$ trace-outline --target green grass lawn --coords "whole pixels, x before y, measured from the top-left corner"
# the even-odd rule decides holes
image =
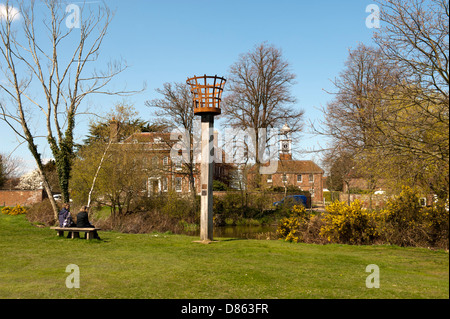
[[[195,237],[166,234],[125,234],[114,232],[100,232],[103,241],[76,239],[58,238],[53,230],[33,226],[22,216],[8,216],[0,214],[0,298],[220,298],[283,298],[449,298],[449,256],[447,252],[415,248],[403,248],[388,246],[363,246],[295,244],[279,241],[238,240],[219,238],[217,242],[207,245],[194,243]],[[377,264],[380,270],[380,288],[367,289],[365,283],[368,274],[365,270],[368,264]],[[80,289],[66,287],[66,266],[74,263],[80,268]]]

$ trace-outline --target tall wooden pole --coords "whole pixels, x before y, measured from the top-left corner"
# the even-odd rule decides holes
[[[214,162],[214,133],[213,129],[214,125],[214,116],[211,114],[201,114],[201,151],[202,149],[201,158],[201,205],[200,228],[200,236],[202,241],[213,241],[213,191],[212,186],[213,182]]]

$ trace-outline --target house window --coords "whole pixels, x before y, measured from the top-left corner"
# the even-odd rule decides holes
[[[287,176],[288,175],[284,174],[282,176],[282,182],[287,182]]]
[[[165,176],[162,180],[162,190],[163,192],[167,192],[168,190],[168,178],[166,177]]]
[[[309,174],[309,181],[310,183],[314,182],[314,174]]]
[[[297,182],[300,183],[302,182],[302,176],[303,175],[299,174],[297,176]]]
[[[167,156],[163,158],[163,165],[168,165],[169,161],[168,162],[168,157]]]
[[[427,199],[423,197],[424,198],[420,198],[419,201],[419,202],[422,207],[426,207],[427,203]]]
[[[267,177],[267,181],[268,183],[272,183],[272,175],[268,175]]]
[[[181,177],[177,177],[175,180],[175,191],[177,192],[181,192],[182,190],[182,179]]]
[[[179,156],[176,158],[175,165],[175,169],[178,170],[182,170],[182,158],[183,157]]]

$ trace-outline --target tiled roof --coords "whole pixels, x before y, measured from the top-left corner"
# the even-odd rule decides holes
[[[309,173],[323,174],[324,170],[320,168],[317,164],[310,160],[279,160],[278,163],[277,173],[295,174],[300,173],[306,174]],[[255,165],[250,170],[251,173],[254,169]]]
[[[156,143],[155,139],[156,139],[160,138],[162,142],[169,142],[170,140],[170,134],[172,133],[158,132],[138,132],[140,133],[135,133],[124,140],[123,143],[132,143],[136,142],[143,143]],[[174,142],[176,141],[172,141],[172,143]]]
[[[324,173],[324,170],[320,168],[317,164],[310,160],[280,160],[278,163],[278,167],[277,172],[282,173]]]

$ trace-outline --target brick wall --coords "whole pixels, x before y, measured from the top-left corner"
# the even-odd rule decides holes
[[[362,206],[366,208],[369,208],[370,204],[371,201],[372,203],[372,208],[374,209],[379,208],[383,208],[388,198],[387,196],[383,195],[372,195],[372,199],[371,199],[369,194],[350,194],[350,202],[352,202],[358,199],[358,200],[362,202]],[[339,200],[343,202],[347,203],[349,195],[347,193],[341,192],[339,196]]]
[[[323,174],[316,173],[312,174],[314,179],[310,181],[310,173],[302,173],[295,174],[291,173],[286,173],[286,180],[287,178],[286,185],[289,186],[295,186],[304,191],[309,191],[313,193],[312,200],[314,202],[323,202]],[[272,180],[268,180],[268,175],[262,175],[262,185],[266,187],[284,187],[283,174],[277,173],[272,175],[271,174]],[[298,175],[301,175],[301,178],[298,178]],[[314,189],[314,192],[311,190]]]
[[[44,197],[44,190],[0,190],[0,206],[15,206],[19,204],[25,206],[27,206],[42,201]]]

